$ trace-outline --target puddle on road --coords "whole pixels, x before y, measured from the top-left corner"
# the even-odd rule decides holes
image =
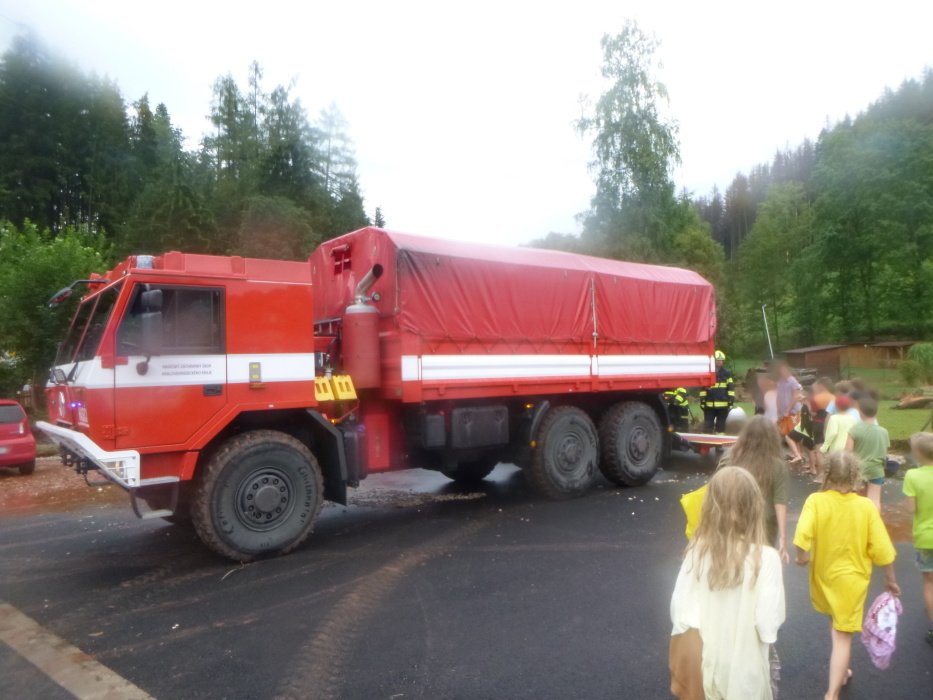
[[[398,508],[409,508],[434,503],[457,501],[470,501],[484,498],[488,495],[483,492],[457,493],[430,493],[410,492],[387,489],[355,493],[349,499],[350,504],[360,507],[377,508],[393,507]]]

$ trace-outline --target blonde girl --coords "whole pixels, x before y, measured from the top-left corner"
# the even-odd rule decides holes
[[[870,500],[855,493],[861,482],[861,468],[858,458],[848,452],[833,452],[827,460],[822,491],[809,495],[803,507],[793,541],[797,549],[796,563],[804,567],[809,563],[810,594],[813,607],[819,612],[830,617],[832,645],[826,700],[835,700],[853,673],[849,669],[852,635],[861,631],[863,615],[873,564],[884,568],[886,589],[894,595],[900,596],[894,570],[895,550],[877,509]]]
[[[735,444],[721,460],[720,465],[739,466],[750,472],[755,479],[764,497],[767,542],[776,546],[783,563],[790,562],[786,544],[786,529],[788,494],[788,468],[783,456],[782,439],[776,425],[763,416],[755,416],[746,425],[739,435]]]
[[[687,551],[678,576],[671,602],[672,636],[697,630],[702,640],[701,664],[704,694],[710,700],[768,700],[773,697],[770,681],[769,646],[775,642],[778,630],[786,615],[780,556],[766,541],[763,497],[757,483],[749,471],[735,467],[723,467],[712,476],[703,505],[700,523]]]

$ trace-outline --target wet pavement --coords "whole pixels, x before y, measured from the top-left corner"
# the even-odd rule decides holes
[[[327,506],[310,541],[290,556],[242,566],[229,563],[203,548],[189,528],[133,518],[123,493],[91,490],[60,468],[42,464],[34,477],[0,478],[0,490],[16,485],[17,497],[0,495],[0,598],[156,698],[667,698],[668,603],[684,542],[679,496],[704,482],[709,466],[697,458],[677,458],[645,488],[617,490],[604,483],[583,498],[565,502],[546,502],[533,495],[517,469],[501,464],[480,489],[462,489],[433,472],[413,471],[370,477],[349,507]],[[854,644],[854,678],[846,698],[933,697],[933,650],[921,640],[927,626],[909,536],[909,520],[899,504],[900,481],[885,487],[886,515],[899,542],[898,578],[904,591],[898,650],[888,671],[875,671],[860,643]],[[789,615],[777,644],[783,664],[782,698],[821,698],[830,644],[825,620],[810,610],[805,571],[789,565],[785,573]],[[70,697],[35,668],[0,642],[0,698]],[[804,498],[815,486],[802,476],[793,477],[790,532]],[[876,576],[870,595],[881,591],[880,576]]]

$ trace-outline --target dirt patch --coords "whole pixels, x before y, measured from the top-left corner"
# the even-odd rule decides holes
[[[906,510],[906,500],[902,499],[893,503],[882,503],[882,517],[887,527],[889,534],[894,542],[899,543],[908,543],[912,542],[912,535],[913,515]]]
[[[126,501],[127,495],[116,486],[88,487],[83,478],[70,469],[63,466],[57,457],[38,458],[35,472],[28,476],[21,476],[16,469],[0,469],[0,518],[26,515],[42,512],[56,512],[67,511],[93,504],[106,504]]]

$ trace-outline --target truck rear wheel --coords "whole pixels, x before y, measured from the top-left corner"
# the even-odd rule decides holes
[[[201,539],[212,549],[224,556],[237,561],[250,561],[259,557],[287,553],[301,544],[310,533],[323,501],[323,481],[320,467],[309,449],[299,441],[284,433],[268,430],[255,430],[232,438],[222,445],[202,466],[191,507],[192,520]]]
[[[596,478],[599,449],[596,429],[590,417],[582,410],[573,406],[558,406],[548,410],[536,432],[535,443],[527,473],[532,484],[537,490],[548,498],[561,499],[580,496],[592,486]]]
[[[445,467],[441,469],[442,473],[450,479],[459,483],[475,483],[483,480],[494,470],[500,460],[491,457],[479,458],[481,459],[460,462],[451,467]]]
[[[599,431],[601,450],[600,469],[608,480],[620,486],[637,486],[645,484],[653,478],[659,468],[663,449],[662,428],[656,412],[647,404],[640,402],[621,402],[611,407],[602,417]]]

